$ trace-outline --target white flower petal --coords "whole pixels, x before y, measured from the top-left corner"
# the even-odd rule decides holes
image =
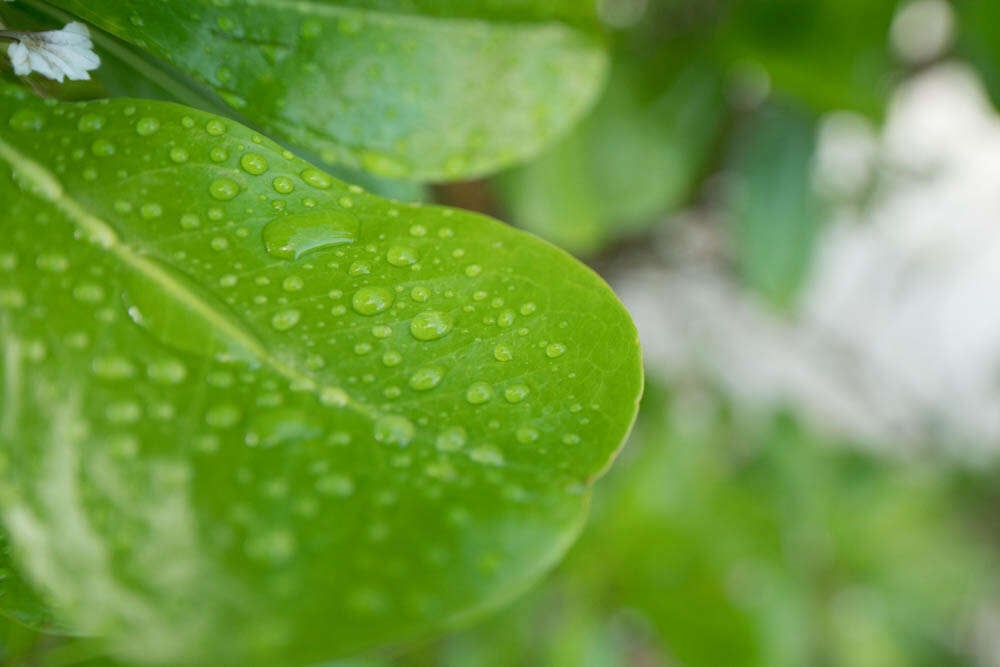
[[[89,71],[97,68],[100,64],[100,58],[94,51],[87,27],[80,22],[71,22],[61,30],[41,32],[37,33],[5,31],[3,35],[19,40],[8,48],[8,54],[14,67],[15,73],[22,76],[34,71],[48,78],[62,82],[66,78],[73,80],[86,80],[90,78]]]

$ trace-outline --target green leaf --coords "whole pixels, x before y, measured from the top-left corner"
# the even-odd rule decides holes
[[[509,600],[553,565],[572,542],[584,517],[589,486],[611,462],[634,418],[642,378],[634,324],[604,282],[562,251],[485,217],[438,207],[393,204],[333,179],[269,141],[230,121],[173,104],[130,100],[76,104],[45,103],[5,88],[0,109],[0,190],[6,217],[0,263],[0,507],[24,572],[49,597],[58,617],[80,632],[105,637],[116,655],[133,664],[303,664],[429,633]]]
[[[589,3],[487,0],[477,2],[376,0],[289,2],[285,0],[238,0],[222,3],[199,0],[123,3],[119,0],[55,0],[56,5],[165,60],[216,91],[226,103],[264,131],[316,153],[325,161],[397,179],[442,180],[485,174],[531,156],[573,124],[587,110],[600,88],[606,59],[602,43],[588,27]]]
[[[624,59],[614,66],[607,91],[593,113],[569,136],[531,163],[501,174],[496,183],[510,217],[515,223],[576,253],[587,254],[601,249],[607,242],[640,232],[659,220],[660,216],[685,202],[699,179],[726,117],[720,77],[702,62],[680,64],[660,61],[655,69],[647,63]],[[664,87],[651,90],[647,74],[650,69],[675,71],[674,75]]]
[[[794,109],[776,104],[764,109],[754,116],[738,137],[732,168],[733,182],[726,203],[737,259],[745,282],[777,306],[791,306],[807,270],[821,222],[821,207],[812,184],[812,167],[816,140],[815,119]]]

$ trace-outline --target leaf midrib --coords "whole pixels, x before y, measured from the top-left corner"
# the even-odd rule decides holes
[[[14,173],[28,186],[27,191],[50,203],[64,214],[84,232],[90,242],[109,253],[175,298],[178,303],[189,309],[212,327],[237,344],[260,362],[293,383],[304,387],[317,395],[326,390],[343,391],[348,398],[346,407],[374,421],[381,415],[375,407],[354,400],[342,387],[321,384],[309,374],[284,361],[270,352],[259,340],[223,313],[219,312],[160,266],[124,242],[110,224],[89,212],[67,193],[61,182],[48,170],[0,138],[0,158],[11,166]]]

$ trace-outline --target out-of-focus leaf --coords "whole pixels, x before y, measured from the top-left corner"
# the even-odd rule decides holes
[[[590,106],[602,84],[606,58],[601,40],[590,27],[590,3],[479,0],[463,3],[446,0],[314,0],[308,3],[279,0],[175,0],[169,3],[110,0],[56,0],[52,3],[161,58],[213,89],[224,101],[261,129],[320,156],[324,161],[389,177],[417,180],[447,180],[484,174],[527,158],[571,127]]]
[[[821,220],[821,208],[812,183],[812,168],[816,142],[815,122],[812,117],[786,106],[770,105],[755,114],[737,135],[726,204],[726,210],[738,264],[745,282],[779,307],[791,305],[809,265]]]
[[[631,60],[619,61],[613,69],[607,91],[592,114],[572,134],[531,163],[502,174],[495,180],[508,214],[515,223],[581,255],[594,252],[610,241],[643,231],[669,211],[686,202],[702,173],[726,114],[721,82],[718,73],[702,62],[677,68],[665,88],[649,89],[651,63]]]
[[[554,564],[574,538],[585,514],[590,485],[610,463],[634,417],[642,377],[635,330],[624,309],[600,278],[558,249],[486,217],[438,207],[393,204],[337,181],[246,128],[216,116],[162,102],[119,100],[74,104],[44,102],[6,87],[0,100],[0,191],[6,218],[0,264],[0,510],[24,576],[46,594],[57,617],[78,632],[102,637],[129,664],[298,665],[432,632],[509,600]]]
[[[1000,106],[1000,5],[992,0],[958,0],[952,4],[956,12],[958,20],[958,50],[961,55],[969,59],[983,79],[995,105]]]
[[[786,97],[794,97],[817,111],[849,109],[880,117],[893,83],[894,69],[888,46],[888,33],[898,0],[740,0],[723,3],[728,7],[718,44],[722,53],[731,66],[759,66],[764,68],[774,89]]]

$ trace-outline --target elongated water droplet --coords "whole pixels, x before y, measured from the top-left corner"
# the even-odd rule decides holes
[[[382,312],[389,308],[393,301],[394,297],[392,292],[386,288],[380,287],[362,287],[352,296],[352,307],[359,314],[366,316],[371,316]]]
[[[266,225],[263,231],[263,237],[266,250],[273,257],[290,260],[299,258],[307,253],[335,246],[351,243],[356,239],[359,224],[357,218],[351,214],[337,210],[333,211],[319,211],[290,215],[273,220]]]
[[[413,337],[421,341],[430,341],[442,338],[450,332],[453,326],[451,318],[448,314],[438,311],[426,311],[419,314],[411,321],[410,330]]]
[[[419,391],[424,391],[429,390],[437,386],[441,381],[444,375],[444,371],[439,367],[426,367],[418,370],[409,378],[409,386],[413,389]]]

